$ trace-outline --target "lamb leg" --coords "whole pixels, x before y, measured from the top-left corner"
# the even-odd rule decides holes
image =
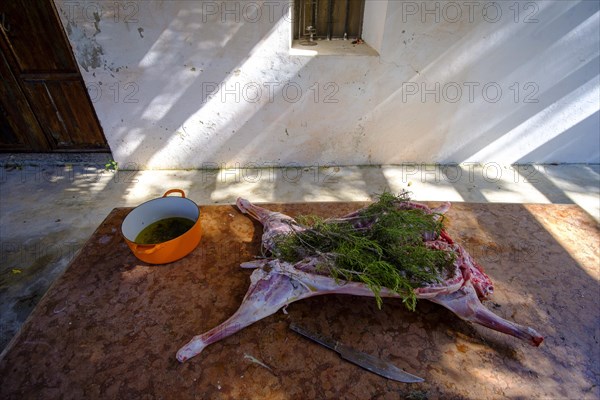
[[[305,295],[309,290],[289,276],[267,271],[260,269],[256,269],[251,276],[251,284],[238,310],[228,319],[216,327],[202,334],[195,337],[178,351],[176,357],[178,361],[183,362],[199,353],[207,346],[233,334],[259,320],[273,314],[281,308]]]
[[[496,315],[490,311],[481,303],[473,286],[469,280],[461,289],[455,292],[441,295],[428,299],[449,309],[462,319],[468,321],[476,323],[489,328],[518,338],[534,346],[539,346],[542,342],[544,338],[532,328],[519,325],[506,320]]]

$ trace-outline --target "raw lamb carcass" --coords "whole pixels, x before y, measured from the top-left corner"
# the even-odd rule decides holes
[[[242,264],[242,268],[256,268],[251,276],[251,284],[239,308],[231,317],[215,328],[195,337],[177,352],[177,358],[181,363],[200,353],[205,347],[230,335],[261,319],[273,314],[290,303],[314,296],[328,294],[345,294],[374,297],[372,290],[362,283],[354,282],[342,282],[317,270],[316,266],[322,261],[319,256],[312,256],[294,264],[275,259],[264,259]],[[479,298],[485,298],[493,292],[493,286],[489,278],[463,247],[453,242],[444,231],[439,238],[432,238],[428,232],[423,235],[426,245],[434,248],[453,251],[456,255],[454,268],[439,277],[441,283],[427,285],[414,290],[417,298],[430,300],[447,308],[463,319],[518,338],[534,346],[539,346],[544,338],[532,328],[522,326],[506,320],[494,314],[482,305]],[[238,199],[237,206],[242,212],[247,213],[261,222],[264,227],[262,242],[266,250],[273,250],[275,236],[305,229],[288,216],[258,207],[243,199]],[[426,205],[410,202],[403,202],[400,207],[418,208],[428,212],[444,213],[449,207],[449,203],[431,211]],[[401,297],[396,293],[384,288],[380,292],[381,297]],[[365,225],[370,222],[358,219],[356,223]],[[343,218],[354,218],[359,214],[353,213]]]

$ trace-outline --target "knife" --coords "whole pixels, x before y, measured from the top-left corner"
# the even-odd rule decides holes
[[[408,383],[424,382],[424,379],[408,373],[398,368],[390,363],[368,354],[353,349],[337,341],[309,331],[293,323],[291,323],[290,329],[322,345],[339,353],[342,358],[355,364],[369,371],[392,380]]]

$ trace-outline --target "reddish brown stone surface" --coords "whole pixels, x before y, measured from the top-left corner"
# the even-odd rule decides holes
[[[415,313],[406,311],[399,300],[386,300],[379,311],[373,299],[339,295],[311,298],[288,306],[288,315],[279,312],[206,349],[199,356],[179,365],[174,353],[193,336],[218,325],[237,309],[248,287],[250,271],[237,266],[259,253],[260,226],[231,206],[204,206],[201,211],[204,235],[199,247],[185,259],[165,266],[145,265],[132,255],[119,234],[120,223],[130,209],[115,209],[96,231],[60,279],[51,287],[0,361],[0,399],[36,398],[99,399],[249,398],[256,399],[371,398],[388,400],[411,395],[415,398],[596,398],[600,397],[599,230],[594,221],[575,205],[462,204],[456,203],[448,214],[449,233],[476,257],[494,281],[496,293],[486,305],[497,314],[538,330],[547,339],[538,349],[507,336],[463,322],[442,307],[421,300]],[[419,384],[401,384],[376,376],[340,359],[336,354],[295,334],[287,328],[292,321],[340,340],[357,349],[385,358],[427,381]],[[291,214],[310,213],[336,217],[359,207],[359,203],[273,205],[269,207]],[[269,366],[270,371],[244,356],[249,355]]]

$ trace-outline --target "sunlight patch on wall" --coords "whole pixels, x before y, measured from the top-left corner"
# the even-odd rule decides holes
[[[534,149],[540,146],[576,125],[599,110],[600,86],[599,76],[597,76],[566,96],[530,118],[470,157],[466,161],[473,161],[491,159],[502,163],[511,164],[516,162]]]
[[[274,85],[292,79],[311,59],[295,59],[291,63],[287,51],[276,55],[279,63],[286,62],[286,68],[278,70],[276,79],[264,73],[266,60],[273,58],[273,48],[282,48],[281,37],[281,30],[289,30],[289,22],[282,19],[277,21],[269,32],[253,49],[247,50],[247,58],[230,72],[222,82],[203,82],[201,87],[203,100],[196,112],[192,113],[176,131],[182,133],[169,136],[165,146],[154,154],[148,163],[148,167],[172,164],[174,154],[184,155],[188,158],[194,156],[193,152],[201,152],[204,157],[208,154],[213,154],[219,149],[249,120],[263,107],[273,102]]]
[[[157,122],[162,120],[172,111],[174,106],[185,96],[190,96],[186,90],[198,80],[203,74],[203,68],[198,64],[198,58],[189,55],[191,48],[195,49],[195,54],[205,54],[207,61],[214,60],[236,35],[243,25],[232,19],[223,21],[218,25],[218,29],[211,29],[207,22],[209,17],[203,14],[206,9],[205,5],[191,5],[187,8],[178,10],[176,16],[162,32],[139,63],[138,67],[153,76],[160,77],[158,81],[148,82],[147,85],[159,85],[164,89],[158,90],[159,94],[150,100],[150,104],[146,107],[141,116],[145,120],[151,122]]]

